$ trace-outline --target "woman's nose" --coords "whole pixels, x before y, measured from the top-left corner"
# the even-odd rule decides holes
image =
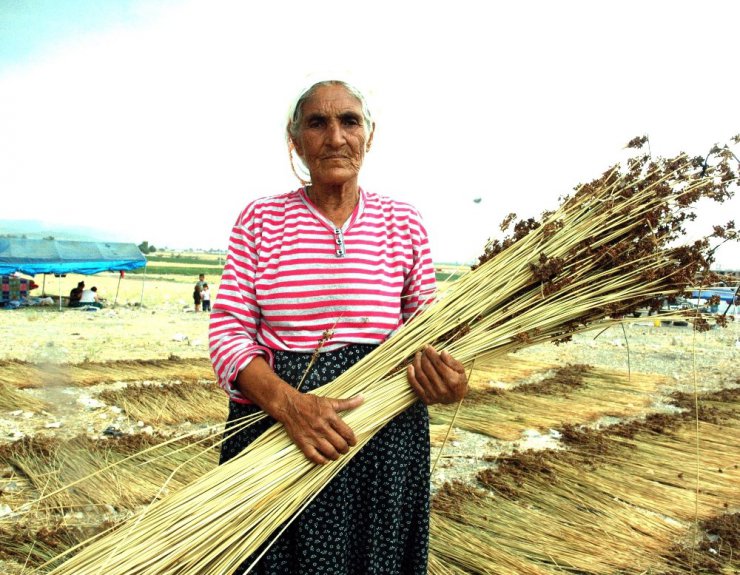
[[[327,129],[327,138],[331,144],[338,145],[344,143],[344,135],[342,127],[339,122],[330,122]]]

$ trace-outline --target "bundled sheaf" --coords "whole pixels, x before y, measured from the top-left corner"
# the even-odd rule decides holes
[[[275,425],[237,457],[169,497],[155,503],[120,528],[92,542],[53,570],[53,574],[159,575],[163,574],[196,575],[228,573],[282,530],[383,425],[417,400],[407,381],[404,367],[421,347],[432,342],[472,368],[476,359],[487,360],[539,342],[567,340],[573,333],[619,320],[640,306],[658,307],[663,299],[678,296],[706,272],[711,262],[711,236],[687,245],[678,245],[686,222],[695,218],[691,207],[704,197],[723,202],[734,194],[738,161],[729,147],[715,148],[708,157],[655,159],[641,154],[611,169],[591,183],[582,185],[554,211],[514,225],[510,237],[490,243],[476,268],[459,280],[417,317],[358,364],[315,393],[336,397],[364,396],[364,405],[342,415],[358,437],[358,446],[337,461],[321,467],[310,463],[288,438],[281,425]],[[715,228],[712,236],[723,242],[737,237],[734,221]],[[638,137],[629,146],[639,150],[645,140]]]

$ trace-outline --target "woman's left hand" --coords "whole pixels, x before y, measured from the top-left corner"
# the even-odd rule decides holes
[[[440,403],[447,404],[458,402],[464,397],[468,389],[467,377],[464,366],[446,351],[439,353],[429,344],[421,352],[417,352],[412,363],[408,365],[407,370],[408,379],[412,388],[423,402],[428,405]]]

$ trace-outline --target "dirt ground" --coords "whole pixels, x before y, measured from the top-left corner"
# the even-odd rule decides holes
[[[24,308],[0,312],[0,321],[5,335],[0,340],[0,360],[14,359],[28,362],[77,363],[87,361],[99,362],[126,359],[165,359],[172,356],[184,358],[208,357],[207,341],[208,313],[194,313],[188,302],[182,300],[142,307],[125,305],[93,311],[47,307]],[[740,350],[740,322],[731,322],[728,328],[695,333],[690,326],[677,326],[646,317],[626,325],[624,330],[614,326],[605,332],[593,331],[577,335],[571,343],[557,346],[550,344],[534,346],[520,351],[517,355],[560,364],[575,363],[588,363],[596,366],[668,375],[680,384],[692,384],[695,364],[700,387],[726,381],[737,373]]]
[[[99,362],[126,359],[161,359],[174,355],[185,358],[196,357],[207,357],[207,337],[208,313],[194,313],[190,308],[175,304],[164,304],[151,308],[121,306],[91,311],[65,308],[61,311],[52,307],[39,307],[0,312],[0,318],[7,334],[0,344],[0,359],[14,359],[30,362],[77,363],[85,361]]]

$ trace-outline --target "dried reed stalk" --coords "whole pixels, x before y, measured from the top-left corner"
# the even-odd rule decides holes
[[[652,402],[651,394],[669,381],[662,376],[634,374],[629,378],[623,374],[589,367],[582,375],[579,385],[556,387],[557,375],[543,380],[538,384],[515,387],[509,391],[491,390],[474,390],[468,394],[456,419],[456,425],[460,428],[504,440],[515,440],[520,438],[523,431],[530,428],[544,431],[568,423],[582,423],[593,422],[605,416],[620,417],[634,416],[645,411]],[[434,406],[429,410],[433,423],[448,423],[451,419],[455,406]]]
[[[241,454],[165,500],[153,505],[131,525],[93,543],[51,573],[83,575],[104,572],[110,575],[171,573],[209,575],[231,572],[273,534],[278,527],[298,513],[385,423],[416,401],[401,367],[425,344],[433,342],[465,363],[490,360],[530,344],[562,339],[608,317],[612,322],[644,303],[682,292],[708,260],[702,251],[709,242],[670,249],[690,215],[687,208],[704,196],[722,201],[731,195],[735,180],[731,152],[719,150],[720,160],[711,166],[684,156],[658,161],[645,156],[630,161],[623,171],[616,167],[591,184],[584,185],[555,212],[543,215],[543,222],[520,222],[514,229],[514,237],[502,243],[492,242],[479,267],[453,284],[445,295],[362,361],[316,393],[342,398],[362,393],[365,403],[343,417],[354,430],[360,444],[336,463],[315,467],[294,447],[280,426],[271,428]],[[734,223],[720,231],[723,235],[734,233]]]
[[[471,527],[464,522],[451,520],[433,512],[430,522],[430,536],[433,546],[428,567],[428,575],[436,575],[480,573],[502,575],[549,575],[549,571],[522,557],[503,548],[490,530]]]
[[[697,463],[695,430],[685,429],[673,436],[651,438],[647,442],[643,436],[639,442],[624,442],[631,447],[632,456],[621,464],[620,471],[631,475],[629,485],[607,469],[598,469],[590,477],[596,485],[626,502],[649,509],[654,508],[679,519],[687,521],[694,519],[697,513],[700,519],[710,517],[722,508],[740,506],[740,469],[737,464],[740,457],[740,430],[700,423],[699,430],[701,450],[699,455],[700,477],[698,507],[695,490],[695,470]]]
[[[81,436],[65,441],[48,438],[25,439],[3,447],[0,451],[0,462],[20,471],[28,480],[38,494],[45,494],[28,503],[38,511],[81,509],[90,506],[134,510],[161,496],[162,486],[167,483],[166,490],[175,490],[195,480],[214,466],[217,458],[215,452],[185,441],[165,442],[165,438],[140,435],[100,441]]]
[[[34,397],[3,382],[0,382],[0,412],[11,412],[16,410],[33,411],[40,411],[49,407],[46,403]]]
[[[89,537],[96,532],[96,528],[88,525],[72,525],[69,519],[56,519],[48,522],[42,526],[35,526],[15,524],[4,525],[0,521],[0,539],[3,543],[0,553],[0,566],[5,567],[4,561],[12,561],[18,565],[18,570],[11,572],[20,574],[28,572],[28,567],[32,568],[45,563],[52,559],[62,551],[72,546],[81,539]],[[4,568],[1,573],[7,574]]]
[[[531,359],[525,359],[511,355],[497,361],[485,364],[480,361],[476,361],[475,368],[472,372],[469,382],[471,388],[491,389],[491,386],[505,388],[557,367],[556,365]]]
[[[500,573],[499,559],[477,550],[491,547],[499,554],[507,553],[553,574],[564,569],[587,573],[643,572],[690,572],[689,566],[672,563],[670,571],[663,558],[669,555],[676,541],[684,537],[692,525],[694,488],[691,474],[696,456],[691,418],[678,415],[650,421],[623,424],[605,432],[583,430],[580,436],[569,433],[570,451],[527,452],[500,458],[498,470],[479,473],[483,482],[491,491],[476,490],[462,484],[446,484],[434,500],[434,518],[431,544],[437,557],[448,567],[460,568],[465,572]],[[727,432],[727,427],[701,422],[700,435],[708,444],[702,454],[701,517],[708,518],[740,504],[740,472],[734,465],[740,453],[737,431]],[[458,530],[465,532],[465,546],[448,536]],[[666,433],[650,431],[661,424]],[[740,414],[735,412],[734,423],[740,422]]]
[[[667,561],[671,568],[670,572],[679,575],[692,575],[699,573],[736,574],[740,572],[740,558],[737,551],[740,547],[740,513],[722,513],[702,521],[697,525],[698,529],[692,532],[690,538],[677,543],[667,556]]]
[[[196,381],[184,383],[156,385],[151,384],[130,385],[120,389],[104,391],[97,395],[103,402],[121,407],[129,417],[151,425],[173,425],[187,421],[192,423],[219,422],[225,421],[228,409],[222,390],[213,384],[205,385]]]
[[[627,506],[600,491],[592,492],[579,486],[577,470],[569,475],[559,477],[544,491],[538,493],[527,489],[517,501],[483,492],[477,494],[465,487],[450,485],[435,498],[432,517],[439,529],[431,529],[431,547],[449,565],[454,565],[476,573],[498,573],[500,557],[513,557],[531,570],[547,573],[566,571],[606,575],[621,572],[640,572],[659,563],[660,552],[668,549],[683,531],[675,522]],[[451,542],[443,533],[462,530],[469,549],[463,556],[457,547],[457,539]]]
[[[428,565],[428,575],[467,575],[469,571],[464,571],[448,565],[441,559],[437,557],[433,550],[430,550]]]
[[[454,431],[450,432],[449,424],[430,424],[430,437],[432,446],[439,447],[447,437],[447,441],[456,441],[458,438]]]
[[[97,363],[91,362],[72,364],[42,363],[32,363],[14,360],[0,360],[0,368],[3,374],[3,381],[19,389],[69,385],[82,386],[89,386],[112,381],[138,381],[149,380],[160,381],[177,379],[183,381],[214,380],[213,370],[208,359],[190,359],[173,358],[158,360],[126,360]]]

